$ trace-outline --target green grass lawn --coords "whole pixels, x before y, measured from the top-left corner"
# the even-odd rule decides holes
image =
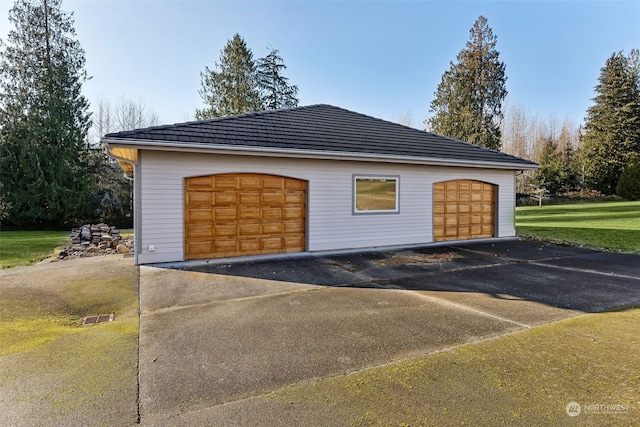
[[[573,244],[611,251],[631,252],[636,253],[640,252],[640,201],[628,202],[615,202],[583,203],[562,205],[518,207],[516,211],[516,220],[517,234],[522,237],[535,238],[547,241]]]
[[[0,264],[1,268],[5,268],[14,266],[28,264],[43,259],[52,254],[54,249],[58,246],[68,243],[70,231],[2,231],[0,234]]]

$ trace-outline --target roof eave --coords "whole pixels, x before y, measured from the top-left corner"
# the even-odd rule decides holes
[[[535,164],[511,163],[450,159],[432,158],[411,156],[385,155],[366,153],[331,151],[282,149],[267,147],[245,146],[234,146],[223,144],[211,144],[191,143],[175,141],[163,141],[139,139],[115,138],[105,138],[101,141],[108,146],[120,146],[139,149],[148,149],[158,151],[203,152],[214,154],[235,155],[257,155],[267,157],[281,157],[285,155],[292,158],[302,158],[332,160],[342,160],[416,164],[439,166],[448,166],[524,170],[538,169],[539,165]]]

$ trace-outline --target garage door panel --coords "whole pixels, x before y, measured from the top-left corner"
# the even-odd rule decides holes
[[[261,249],[265,250],[282,249],[283,247],[283,239],[280,237],[272,237],[268,238],[261,238]]]
[[[211,241],[193,241],[188,243],[188,247],[191,254],[196,255],[205,255],[211,253],[212,248]]]
[[[262,217],[263,221],[273,222],[274,221],[278,221],[278,222],[282,220],[282,209],[280,208],[263,208],[262,211]]]
[[[443,182],[435,183],[433,187],[433,235],[434,241],[449,240],[460,240],[494,236],[495,206],[495,185],[478,181],[466,180],[454,180]]]
[[[284,228],[284,232],[285,234],[298,233],[304,233],[305,227],[303,222],[286,222],[284,223],[283,224]]]
[[[212,236],[212,227],[210,223],[205,224],[190,224],[187,230],[187,235],[195,240],[199,238],[205,237],[207,238]]]
[[[240,236],[257,236],[261,234],[261,232],[260,227],[261,227],[259,222],[255,222],[257,223],[242,223],[238,226],[239,230],[239,232],[238,230]]]
[[[289,178],[285,178],[285,184],[284,188],[287,190],[293,190],[293,191],[297,190],[299,191],[306,190],[306,182],[301,180],[293,179]]]
[[[237,226],[234,224],[221,224],[223,225],[218,225],[214,226],[215,236],[220,237],[226,237],[235,236],[237,232]]]
[[[483,190],[485,187],[484,188],[484,183],[475,181],[476,182],[472,182],[471,187],[471,191],[475,192],[479,192]]]
[[[221,192],[217,193],[212,193],[213,204],[220,206],[234,206],[237,202],[237,194],[234,192],[224,193],[226,192]]]
[[[283,198],[284,200],[283,194],[279,193],[263,193],[260,198],[260,203],[264,206],[279,206],[283,204]]]
[[[211,192],[193,191],[195,192],[187,193],[187,199],[186,203],[191,206],[197,205],[210,206],[212,203],[212,196]]]
[[[284,187],[284,179],[281,177],[272,177],[266,176],[262,178],[262,188],[263,190],[274,189],[283,189]]]
[[[256,238],[257,239],[249,239],[245,240],[243,239],[239,240],[239,251],[243,253],[247,253],[258,252],[260,251],[260,240]]]
[[[292,236],[284,237],[284,248],[285,246],[288,250],[295,251],[302,251],[304,247],[304,235],[299,235],[301,236]]]
[[[224,174],[205,177],[185,178],[185,258],[189,259],[222,257],[271,253],[304,251],[306,238],[306,181],[270,175],[252,174]]]
[[[212,187],[214,191],[229,190],[234,190],[238,188],[238,183],[237,176],[233,175],[215,175],[212,179],[213,186]]]
[[[472,236],[471,234],[470,227],[466,226],[459,226],[457,232],[457,237],[460,239],[467,239],[471,237]]]
[[[257,175],[250,175],[248,176],[239,176],[239,188],[246,190],[260,190],[260,177]]]
[[[232,253],[237,251],[237,239],[231,239],[217,238],[213,241],[214,247],[214,251],[217,252],[228,253]]]
[[[478,203],[483,201],[483,197],[482,193],[471,193],[470,195],[472,204],[473,203]]]
[[[212,177],[209,176],[205,177],[198,177],[190,178],[187,182],[187,189],[194,190],[209,190],[213,188],[212,181]]]
[[[284,215],[284,219],[287,221],[294,220],[303,220],[305,216],[305,211],[303,208],[293,207],[291,208],[286,208],[282,209]]]
[[[455,238],[458,236],[458,228],[456,227],[450,227],[452,228],[447,227],[446,229],[445,227],[445,235],[446,237]]]
[[[186,217],[189,222],[198,221],[212,221],[212,213],[211,209],[188,209],[186,212]]]
[[[260,234],[279,234],[283,233],[283,224],[281,223],[268,223],[270,224],[266,224],[262,225],[262,233]]]
[[[259,192],[256,192],[252,193],[239,193],[239,200],[238,202],[242,205],[254,205],[258,206],[260,203],[260,194]]]
[[[245,208],[242,207],[238,209],[238,214],[237,216],[240,221],[257,220],[259,220],[261,216],[261,212],[260,208],[257,207]]]
[[[212,210],[213,214],[212,220],[217,221],[235,221],[237,218],[237,210],[234,208],[223,207],[225,208],[215,208]]]
[[[299,192],[295,193],[285,193],[284,196],[284,203],[287,204],[294,204],[303,205],[305,202],[305,194],[302,192]]]

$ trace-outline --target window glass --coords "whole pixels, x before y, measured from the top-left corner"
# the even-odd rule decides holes
[[[354,192],[355,204],[355,212],[398,212],[398,177],[355,176],[355,188]]]

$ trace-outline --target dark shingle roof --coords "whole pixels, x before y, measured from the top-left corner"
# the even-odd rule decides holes
[[[287,151],[296,152],[327,153],[409,158],[519,166],[529,168],[537,166],[534,162],[428,132],[419,130],[329,105],[313,105],[290,109],[259,112],[202,121],[146,128],[109,134],[103,139],[108,143],[144,141],[149,142],[185,144],[193,146],[220,146],[245,149],[257,148],[281,152],[285,157]]]

